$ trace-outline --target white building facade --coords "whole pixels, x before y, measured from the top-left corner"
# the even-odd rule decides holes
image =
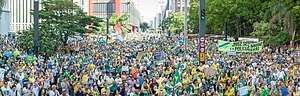
[[[10,32],[16,32],[28,29],[31,25],[32,26],[34,20],[33,15],[29,12],[34,9],[34,0],[8,0],[9,2],[11,14],[10,15]],[[81,7],[83,8],[84,12],[87,12],[88,10],[89,9],[85,6],[88,6],[88,0],[73,0],[73,2],[77,4]],[[39,2],[43,2],[45,0],[39,0]],[[41,6],[38,8],[41,9]]]
[[[9,2],[9,0],[4,0],[6,1],[5,4],[5,5],[2,9],[2,11],[0,17],[0,35],[7,35],[9,31],[9,27],[10,17]]]

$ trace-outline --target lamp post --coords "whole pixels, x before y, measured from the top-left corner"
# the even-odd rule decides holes
[[[108,40],[109,28],[109,18],[107,16],[106,21],[106,44]]]
[[[185,56],[186,54],[187,48],[186,50],[187,44],[187,2],[188,4],[187,0],[185,0],[184,14],[184,52]]]
[[[38,38],[39,40],[38,35],[39,35],[38,30],[38,22],[39,14],[38,16],[39,6],[39,0],[34,0],[34,53],[38,58],[39,53],[38,48]]]

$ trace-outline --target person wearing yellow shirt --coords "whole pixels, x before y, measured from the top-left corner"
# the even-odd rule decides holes
[[[172,70],[172,66],[171,68],[170,66],[168,70],[166,70],[166,74],[168,75],[171,74]]]
[[[225,96],[234,96],[234,91],[233,93],[230,87],[229,86],[225,92]]]
[[[36,82],[35,81],[35,77],[33,76],[31,76],[28,78],[30,83]]]
[[[87,83],[88,79],[88,75],[86,73],[82,73],[84,74],[82,77],[82,81],[85,85]]]
[[[218,64],[214,63],[213,62],[212,67],[215,68],[217,71],[218,69]]]
[[[165,91],[164,87],[160,86],[158,90],[157,92],[156,90],[156,94],[159,96],[166,96],[166,89]]]
[[[101,94],[105,94],[110,93],[109,90],[109,89],[106,84],[105,84],[103,88],[101,90]]]
[[[189,80],[190,82],[189,77],[188,79],[186,75],[184,75],[182,79],[183,88],[186,88],[188,85]]]

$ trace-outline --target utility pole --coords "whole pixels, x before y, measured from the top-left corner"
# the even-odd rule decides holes
[[[225,41],[229,40],[227,39],[228,35],[227,25],[227,21],[225,21]]]
[[[171,31],[170,33],[171,25],[171,18],[169,16],[168,22],[169,20],[168,29],[168,38],[171,38]]]
[[[185,0],[184,14],[184,53],[186,56],[187,47],[186,49],[187,46],[187,42],[188,44],[187,39],[187,2],[188,4],[187,0]]]
[[[200,0],[200,19],[199,24],[200,22],[199,32],[200,30],[199,35],[200,45],[199,50],[200,48],[199,55],[199,63],[205,64],[205,18],[206,20],[205,13],[205,4],[206,6],[205,2],[206,4],[205,0]]]
[[[106,44],[108,42],[108,38],[109,30],[109,17],[107,15],[106,22]]]
[[[39,52],[38,49],[38,38],[39,40],[38,35],[39,35],[38,30],[38,25],[39,13],[38,15],[39,7],[39,0],[34,0],[34,53],[38,59]]]

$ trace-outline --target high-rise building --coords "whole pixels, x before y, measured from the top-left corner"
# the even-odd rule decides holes
[[[10,31],[15,32],[27,29],[33,24],[33,15],[30,14],[31,10],[33,10],[34,0],[9,0],[10,4],[11,17],[10,24]]]
[[[1,9],[2,11],[0,15],[0,35],[7,35],[9,31],[10,14],[9,5],[9,0],[5,0],[5,6]]]
[[[154,29],[157,29],[157,17],[155,17],[154,20]]]
[[[172,10],[172,12],[183,12],[184,11],[185,1],[186,0],[169,0],[170,4],[166,7],[169,7],[169,10]],[[190,7],[189,2],[191,0],[187,0],[187,4],[188,2],[187,7],[189,8]]]
[[[137,10],[135,3],[130,0],[92,0],[92,6],[90,10],[92,10],[92,14],[91,15],[101,18],[105,19],[106,18],[110,18],[113,13],[122,14],[129,13],[130,15],[129,22],[131,26],[131,31],[134,32],[137,30],[140,25],[141,19],[140,12],[139,14],[138,8]],[[117,31],[119,30],[115,30]],[[120,32],[116,32],[118,33]]]
[[[15,32],[28,29],[33,23],[33,15],[30,14],[31,10],[33,10],[34,6],[34,0],[6,0],[9,2],[11,14],[10,15],[10,30],[11,32]],[[77,4],[79,6],[83,8],[84,12],[87,12],[88,14],[88,7],[87,7],[89,2],[87,1],[89,0],[73,0],[73,2]],[[39,2],[42,2],[46,0],[44,0],[39,0]],[[41,8],[41,4],[39,8],[40,10]]]
[[[153,25],[153,20],[151,20],[150,23],[150,27],[151,29],[154,28]]]

